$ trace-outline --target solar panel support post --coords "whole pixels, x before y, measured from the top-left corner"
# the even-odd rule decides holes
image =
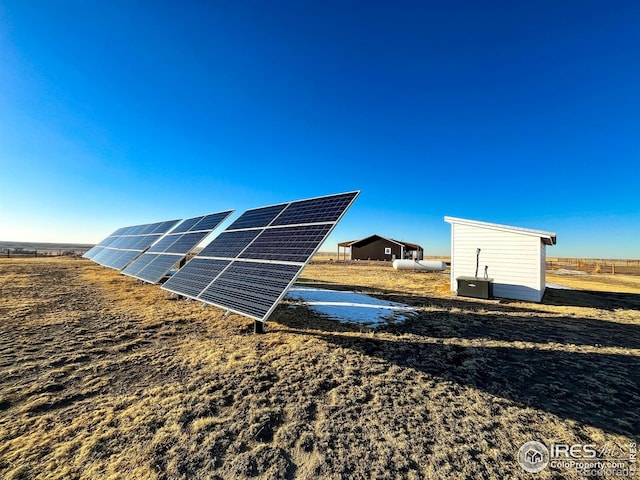
[[[261,321],[257,320],[254,320],[254,334],[264,334],[265,332],[265,328],[264,330],[265,324],[265,323]]]

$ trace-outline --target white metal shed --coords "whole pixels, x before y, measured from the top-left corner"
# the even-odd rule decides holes
[[[486,268],[488,277],[493,278],[493,295],[497,297],[539,302],[543,297],[546,286],[546,245],[556,245],[556,233],[444,216],[444,221],[451,224],[451,291],[457,291],[457,276],[476,276],[477,253],[479,248],[479,263],[478,276],[483,276]]]

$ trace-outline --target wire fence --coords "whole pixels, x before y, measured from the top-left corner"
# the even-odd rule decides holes
[[[589,273],[616,274],[640,275],[640,260],[632,259],[597,259],[575,258],[547,258],[546,266],[547,270],[552,272],[555,270],[563,269],[581,271]]]
[[[85,253],[87,249],[79,250],[32,250],[17,248],[15,249],[5,248],[0,250],[0,258],[32,258],[43,257],[66,256],[78,256]]]

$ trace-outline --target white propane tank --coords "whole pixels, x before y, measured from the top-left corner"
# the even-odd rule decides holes
[[[393,268],[399,270],[412,270],[435,271],[445,271],[447,266],[445,262],[431,260],[427,261],[423,260],[394,260],[393,263]]]

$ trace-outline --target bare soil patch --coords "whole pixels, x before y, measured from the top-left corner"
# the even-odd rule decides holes
[[[407,322],[372,331],[327,320],[298,305],[281,304],[272,315],[266,336],[253,335],[251,320],[194,302],[170,300],[169,293],[81,259],[0,259],[0,478],[143,478],[147,479],[214,478],[314,479],[319,478],[533,478],[516,464],[517,449],[527,440],[626,446],[640,435],[640,278],[620,275],[550,276],[549,281],[581,290],[550,290],[541,304],[512,301],[460,299],[448,292],[449,275],[394,271],[389,265],[312,264],[306,268],[299,283],[361,292],[415,306],[420,314]],[[536,478],[582,478],[568,470],[544,470]]]

